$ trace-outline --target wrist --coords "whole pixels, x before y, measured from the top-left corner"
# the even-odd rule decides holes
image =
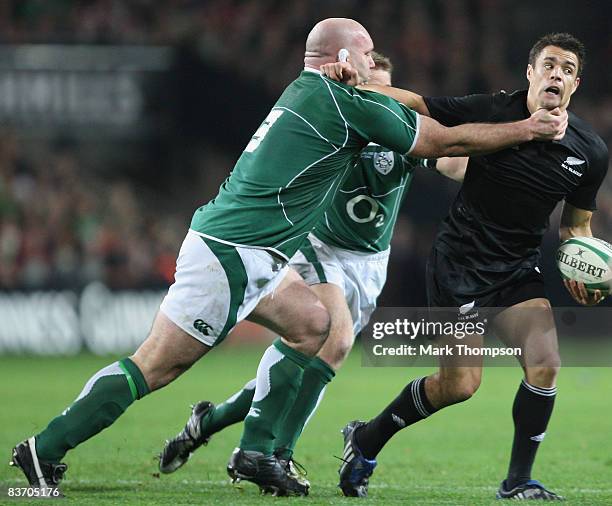
[[[521,142],[530,142],[536,138],[533,116],[529,118],[524,120],[520,122],[521,124]]]

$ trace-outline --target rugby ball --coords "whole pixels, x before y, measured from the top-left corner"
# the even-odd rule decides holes
[[[563,278],[584,283],[587,291],[601,290],[604,296],[609,294],[612,284],[612,245],[600,239],[589,237],[574,237],[562,243],[557,252],[557,266]]]

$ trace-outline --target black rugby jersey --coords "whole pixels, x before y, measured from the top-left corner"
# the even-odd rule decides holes
[[[586,122],[569,111],[569,125],[562,141],[530,142],[488,155],[471,157],[462,187],[438,233],[434,245],[437,250],[465,265],[488,271],[507,271],[522,267],[535,267],[539,261],[541,240],[549,222],[549,217],[558,202],[563,199],[579,209],[596,210],[595,197],[608,168],[608,149],[603,141]],[[432,117],[448,127],[470,122],[507,122],[521,120],[530,116],[527,106],[527,90],[508,93],[502,92],[490,95],[473,95],[462,97],[428,97],[424,99]]]

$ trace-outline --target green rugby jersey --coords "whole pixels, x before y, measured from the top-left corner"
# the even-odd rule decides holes
[[[417,159],[403,155],[372,143],[363,150],[354,168],[343,182],[331,206],[324,214],[324,219],[315,227],[314,234],[325,243],[345,249],[364,252],[378,252],[386,250],[389,246],[400,207],[404,200],[412,179],[414,170],[421,162]]]
[[[267,248],[288,259],[295,253],[307,235],[321,219],[334,198],[340,185],[358,157],[361,150],[371,141],[402,153],[409,153],[415,144],[418,134],[419,118],[416,113],[384,95],[360,90],[327,79],[315,70],[305,69],[295,81],[288,86],[247,145],[230,175],[222,185],[217,196],[207,204],[197,209],[192,219],[191,228],[200,234],[235,245]]]

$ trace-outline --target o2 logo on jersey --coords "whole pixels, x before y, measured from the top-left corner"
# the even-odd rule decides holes
[[[384,213],[378,213],[379,207],[378,202],[368,195],[358,195],[349,200],[346,204],[346,210],[349,217],[356,223],[368,223],[376,219],[375,227],[379,227],[384,225]],[[355,213],[355,206],[364,200],[369,206],[370,210],[366,216],[360,217]]]
[[[382,151],[374,154],[373,160],[374,166],[377,171],[383,175],[387,175],[393,168],[395,161],[394,157],[394,153],[390,151]]]

